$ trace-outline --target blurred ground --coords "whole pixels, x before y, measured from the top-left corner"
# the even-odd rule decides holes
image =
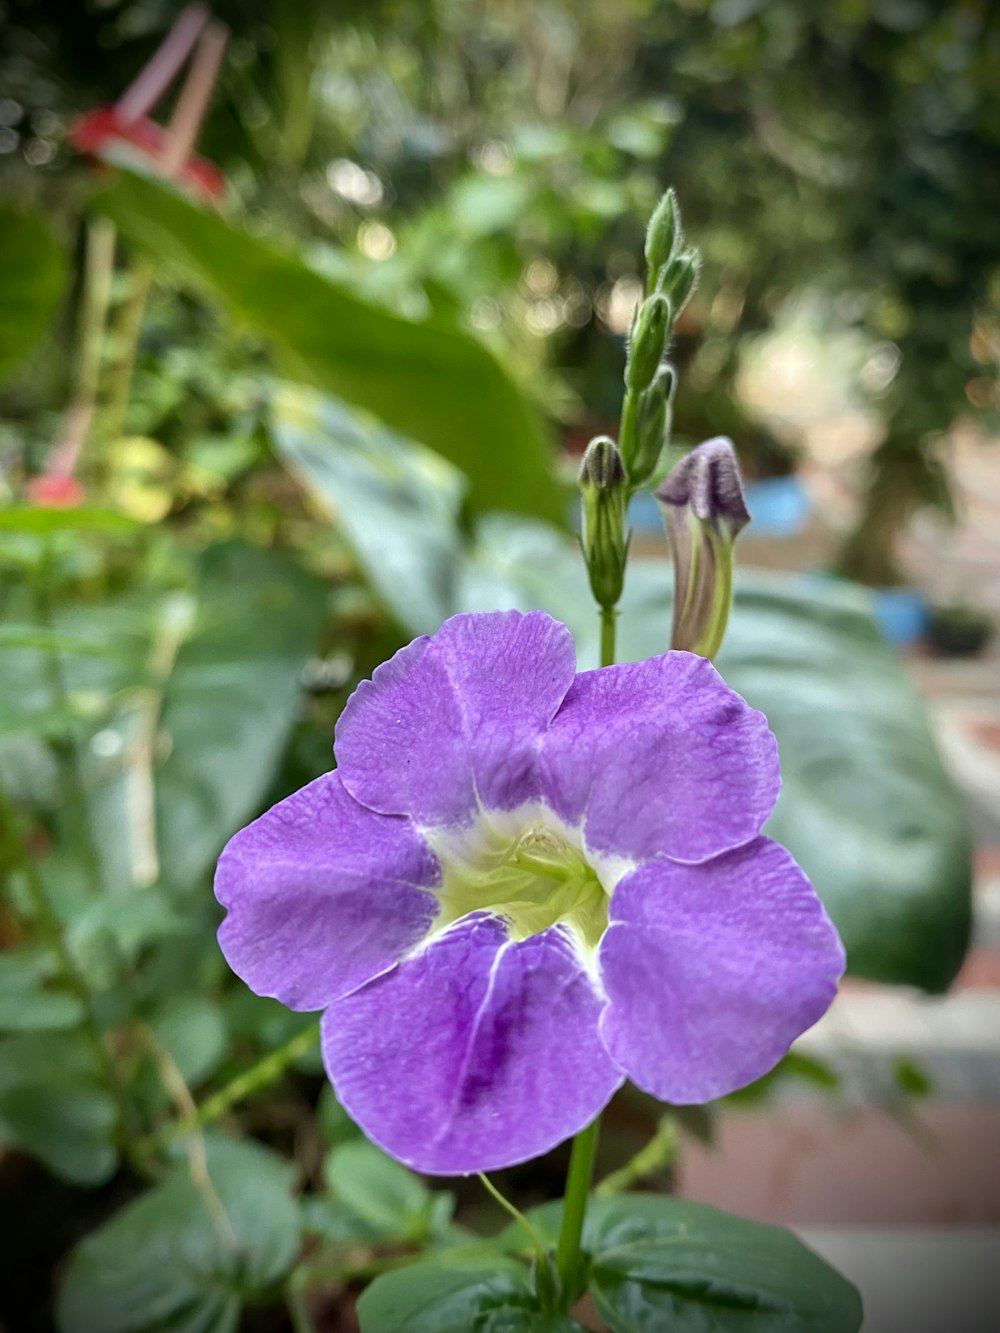
[[[715,1150],[689,1143],[681,1159],[680,1192],[759,1219],[791,1224],[858,1283],[866,1297],[866,1332],[985,1333],[1000,1327],[1000,645],[995,640],[980,657],[932,658],[918,645],[903,651],[909,668],[929,708],[945,760],[968,799],[976,838],[974,940],[954,990],[940,998],[849,981],[828,1016],[801,1043],[802,1049],[836,1066],[843,1078],[842,1090],[828,1097],[802,1091],[757,1111],[729,1111],[722,1118]],[[926,517],[914,525],[904,544],[905,563],[915,585],[936,602],[965,602],[989,611],[1000,625],[1000,443],[970,436],[956,438],[954,457],[960,524],[954,528]],[[853,457],[832,447],[812,449],[801,474],[814,508],[802,531],[786,539],[758,537],[748,530],[741,552],[742,563],[800,570],[821,565],[849,517]],[[901,1059],[921,1069],[932,1086],[926,1095],[901,1099],[892,1074]]]

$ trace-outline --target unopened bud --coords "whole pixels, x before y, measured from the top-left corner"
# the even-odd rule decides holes
[[[626,439],[622,440],[623,459],[630,484],[634,489],[643,486],[656,470],[666,439],[675,374],[671,366],[663,364],[657,372],[652,383],[640,396],[637,421],[626,452]]]
[[[657,293],[643,301],[639,309],[630,343],[625,373],[625,384],[630,393],[640,392],[650,384],[663,357],[668,330],[672,321],[671,303],[662,293]]]
[[[591,441],[584,455],[579,476],[583,518],[581,540],[591,588],[596,601],[604,609],[614,607],[620,598],[623,585],[628,542],[625,531],[626,505],[626,476],[618,448],[610,437],[602,436]]]
[[[651,287],[655,287],[660,270],[672,259],[681,237],[680,214],[674,189],[668,189],[652,214],[647,230],[645,244],[645,256]]]
[[[676,318],[680,313],[692,294],[697,283],[700,264],[700,256],[697,250],[687,249],[676,256],[662,272],[658,281],[658,289],[668,297]]]
[[[670,646],[713,658],[722,643],[732,602],[732,549],[735,538],[749,520],[739,467],[731,441],[720,436],[698,446],[675,466],[654,494],[662,506],[674,562],[675,577],[673,627]]]

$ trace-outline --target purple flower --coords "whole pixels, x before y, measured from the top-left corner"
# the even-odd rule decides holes
[[[576,675],[571,634],[543,612],[460,615],[401,650],[353,693],[336,728],[337,768],[283,801],[233,838],[220,858],[215,891],[228,912],[219,939],[229,963],[253,990],[301,1010],[325,1009],[321,1035],[326,1068],[343,1105],[376,1144],[420,1171],[447,1175],[501,1168],[543,1153],[589,1124],[627,1077],[653,1095],[675,1103],[703,1103],[765,1074],[830,1004],[845,962],[840,941],[807,879],[785,850],[759,834],[780,788],[776,745],[764,718],[727,687],[707,660],[681,652]]]

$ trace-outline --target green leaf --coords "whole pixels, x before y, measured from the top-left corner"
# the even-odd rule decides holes
[[[417,633],[432,633],[450,613],[461,545],[457,520],[466,485],[463,477],[437,455],[395,435],[337,401],[298,386],[280,385],[272,400],[272,437],[280,458],[328,511],[332,512],[384,604],[400,624]]]
[[[92,1052],[79,1031],[63,1033],[35,1033],[16,1035],[0,1042],[0,1142],[37,1156],[54,1174],[77,1185],[98,1185],[111,1177],[118,1161],[114,1140],[116,1115],[113,1103],[100,1085]]]
[[[164,1182],[115,1214],[112,1219],[77,1245],[71,1255],[57,1303],[57,1323],[60,1333],[150,1333],[229,1333],[236,1329],[243,1302],[263,1295],[289,1272],[299,1248],[300,1216],[290,1192],[294,1174],[291,1165],[252,1141],[208,1140],[209,1187],[194,1182],[187,1162],[179,1163]]]
[[[0,330],[0,379],[4,378],[32,349],[53,319],[65,285],[67,266],[62,248],[40,215],[4,206],[0,210],[0,302],[4,315]]]
[[[432,1193],[415,1174],[365,1140],[354,1140],[334,1148],[328,1156],[326,1166],[327,1181],[337,1198],[385,1238],[423,1241],[432,1230],[439,1230],[449,1222],[454,1203],[453,1197],[443,1192]]]
[[[684,1333],[854,1333],[862,1324],[861,1301],[854,1287],[788,1231],[736,1217],[707,1206],[676,1199],[637,1194],[596,1201],[590,1208],[584,1242],[592,1256],[590,1284],[600,1315],[616,1333],[657,1333],[666,1328]]]
[[[363,1292],[357,1306],[361,1333],[468,1333],[473,1329],[480,1333],[579,1333],[581,1326],[568,1316],[544,1314],[538,1309],[526,1271],[499,1258],[495,1265],[483,1266],[481,1260],[471,1264],[418,1263],[381,1276]]]
[[[275,346],[293,375],[381,418],[387,425],[428,446],[464,470],[470,478],[470,500],[475,507],[509,509],[561,521],[564,502],[553,475],[549,443],[527,402],[485,347],[436,316],[416,324],[366,302],[344,286],[316,273],[297,259],[186,200],[165,185],[124,172],[97,196],[96,205],[110,216],[132,244],[156,257],[166,270],[206,292]]]
[[[200,561],[195,624],[179,651],[163,693],[158,732],[170,752],[155,773],[157,844],[162,873],[173,883],[188,884],[210,867],[226,839],[260,808],[301,702],[300,674],[315,641],[325,604],[325,589],[290,558],[233,544],[209,549]]]

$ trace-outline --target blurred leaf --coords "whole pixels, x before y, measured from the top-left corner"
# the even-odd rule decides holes
[[[180,649],[164,691],[159,726],[170,752],[156,771],[156,826],[161,870],[171,883],[189,884],[209,866],[228,837],[259,810],[301,701],[300,674],[317,637],[325,602],[325,590],[290,558],[233,544],[209,549],[200,560],[195,627]]]
[[[0,210],[0,305],[4,313],[0,331],[0,379],[4,378],[32,349],[54,317],[65,285],[67,266],[62,248],[40,215],[2,206]]]
[[[338,1199],[385,1238],[421,1241],[433,1230],[438,1230],[449,1223],[454,1204],[453,1196],[442,1192],[432,1193],[418,1176],[365,1140],[354,1140],[334,1148],[327,1158],[326,1173],[329,1185]]]
[[[484,1267],[481,1260],[471,1265],[420,1263],[380,1276],[362,1294],[357,1306],[361,1333],[467,1333],[474,1329],[481,1333],[578,1333],[582,1326],[568,1316],[542,1314],[539,1310],[525,1270],[501,1262]]]
[[[166,997],[156,1013],[149,1021],[149,1026],[155,1038],[170,1055],[187,1085],[196,1086],[212,1073],[225,1052],[226,1032],[218,1007],[210,998],[198,995],[172,994]]]
[[[333,399],[293,385],[281,385],[272,400],[272,436],[280,457],[326,508],[332,511],[382,600],[398,622],[420,632],[433,632],[447,615],[454,600],[454,583],[460,546],[457,518],[465,488],[464,478],[437,455],[395,435]]]
[[[0,530],[39,535],[81,531],[98,531],[112,533],[131,534],[143,526],[135,520],[117,511],[93,508],[70,508],[64,509],[27,506],[11,506],[0,509]]]
[[[211,1193],[194,1185],[187,1162],[176,1165],[167,1180],[115,1214],[110,1221],[79,1243],[72,1252],[57,1303],[57,1322],[60,1333],[179,1333],[233,1333],[244,1302],[262,1294],[283,1278],[292,1266],[299,1248],[300,1216],[290,1192],[294,1174],[290,1164],[252,1141],[209,1139],[208,1160]]]
[[[470,478],[470,500],[477,508],[507,509],[562,520],[562,498],[553,474],[549,446],[532,410],[491,354],[473,338],[432,317],[421,324],[410,322],[366,301],[295,259],[184,199],[169,187],[124,172],[95,199],[132,244],[155,256],[165,269],[207,292],[276,346],[296,376],[376,415],[392,427],[430,447],[463,469]]]
[[[118,1161],[114,1141],[116,1115],[113,1103],[99,1084],[92,1053],[79,1031],[70,1033],[22,1034],[0,1041],[0,1142],[37,1156],[53,1173],[74,1184],[95,1186],[112,1177]]]
[[[901,1056],[893,1061],[893,1074],[898,1091],[907,1096],[915,1098],[927,1097],[934,1092],[934,1082],[918,1062],[909,1057]]]

